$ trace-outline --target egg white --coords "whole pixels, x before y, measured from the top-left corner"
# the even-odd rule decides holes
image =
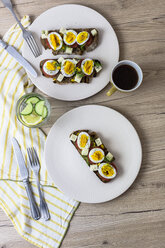
[[[88,35],[87,37],[83,42],[79,43],[77,40],[76,38],[76,40],[79,45],[83,45],[84,44],[88,41],[89,37],[90,36],[88,32],[87,31]],[[84,32],[84,31],[80,32],[79,32],[77,36],[81,33]]]
[[[78,147],[81,149],[87,148],[87,150],[90,146],[90,137],[88,133],[86,132],[80,132],[79,136],[78,134],[77,143]],[[88,138],[88,140],[85,146],[85,147],[82,148],[80,145],[81,136],[83,135],[83,134],[87,136]]]
[[[101,169],[103,165],[108,164],[106,163],[101,163],[99,166],[99,167],[98,171],[101,176],[107,179],[111,179],[115,177],[117,173],[115,167],[114,169],[113,165],[110,164],[110,165],[113,169],[114,170],[114,174],[110,177],[106,176],[102,173]]]
[[[92,59],[86,58],[88,59],[84,59],[81,63],[81,68],[84,74],[89,75],[91,75],[93,73],[94,67],[94,62],[93,62],[93,66],[92,70],[90,74],[85,73],[84,68],[83,70],[83,65],[84,65],[86,61],[93,61]]]
[[[76,32],[73,30],[67,30],[65,34],[64,32],[64,37],[63,37],[65,44],[69,45],[73,45],[76,41],[76,37],[75,39],[72,43],[68,43],[66,40],[66,36],[68,32],[73,33],[77,38],[77,32]]]
[[[94,149],[90,150],[89,155],[89,159],[94,163],[101,163],[104,159],[105,155],[103,150],[100,148],[92,148]],[[99,151],[103,154],[103,158],[99,160],[95,161],[96,160],[93,160],[91,156],[92,156],[94,152],[97,152],[95,151]]]
[[[76,65],[72,59],[64,59],[61,64],[61,73],[66,77],[71,77],[75,74],[75,70],[74,72],[70,74],[66,74],[64,70],[64,64],[66,61],[70,61],[71,62],[75,64],[73,65]],[[75,69],[76,69],[76,68],[75,67]]]
[[[49,60],[45,62],[43,66],[43,71],[47,74],[51,76],[54,75],[55,75],[60,71],[56,68],[55,70],[49,70],[46,68],[47,62],[54,62],[54,60]]]
[[[48,39],[49,43],[53,50],[54,50],[54,48],[51,43],[50,36],[52,34],[53,34],[57,35],[60,40],[60,46],[56,48],[56,51],[61,49],[62,45],[63,45],[63,41],[61,36],[59,36],[61,35],[56,32],[52,32],[48,34]]]

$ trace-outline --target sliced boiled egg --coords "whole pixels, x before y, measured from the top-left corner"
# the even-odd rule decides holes
[[[99,163],[103,161],[105,156],[104,151],[100,148],[94,148],[90,150],[89,155],[89,159],[94,163]]]
[[[70,59],[66,59],[62,61],[61,68],[61,73],[66,77],[70,77],[74,75],[75,74],[76,66],[74,62],[72,62],[74,61]]]
[[[111,164],[107,163],[101,163],[99,166],[99,167],[98,171],[101,176],[107,179],[111,179],[115,177],[117,173],[116,170]]]
[[[56,32],[52,32],[48,34],[48,39],[49,43],[52,48],[52,49],[56,51],[56,50],[60,50],[63,44],[62,37]]]
[[[77,36],[77,43],[80,45],[82,45],[88,41],[90,35],[89,34],[87,31],[81,31],[83,32],[79,32]]]
[[[89,75],[91,75],[93,71],[94,67],[94,63],[93,60],[89,59],[84,59],[81,64],[81,68],[84,73],[84,74]]]
[[[51,76],[52,75],[56,75],[59,71],[59,69],[57,69],[57,62],[53,60],[49,60],[45,62],[43,66],[43,71],[47,74]]]
[[[64,34],[64,39],[63,37],[65,44],[69,45],[73,45],[76,41],[77,33],[73,30],[67,30]]]
[[[77,139],[77,144],[80,149],[84,149],[84,148],[88,149],[90,146],[90,137],[88,133],[86,132],[80,132]]]

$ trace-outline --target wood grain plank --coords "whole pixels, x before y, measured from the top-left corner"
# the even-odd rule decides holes
[[[164,140],[165,136],[165,99],[164,95],[165,89],[165,34],[164,30],[165,22],[165,7],[164,0],[105,0],[101,1],[97,0],[90,0],[87,5],[103,14],[112,25],[118,37],[120,44],[120,60],[125,59],[135,60],[142,67],[144,74],[144,78],[142,86],[135,92],[128,94],[117,92],[109,98],[105,94],[111,85],[109,85],[96,95],[85,100],[72,102],[61,101],[48,97],[52,107],[52,113],[49,121],[43,129],[47,134],[53,123],[64,113],[76,107],[88,104],[98,104],[113,108],[121,113],[130,120],[136,129],[141,139],[143,150],[143,157],[142,166],[139,175],[130,189],[121,196],[114,200],[106,203],[98,204],[86,204],[82,203],[76,212],[61,248],[120,248],[137,248],[141,247],[154,248],[165,248],[165,242],[165,168],[164,164],[165,144]],[[87,4],[85,1],[77,0],[72,1],[68,0],[39,0],[13,0],[14,6],[19,18],[29,13],[33,20],[40,14],[47,9],[65,3],[70,3]],[[32,248],[34,246],[25,241],[19,236],[2,210],[0,210],[0,248]],[[0,16],[1,36],[12,25],[14,21],[7,9],[6,10],[0,2]]]

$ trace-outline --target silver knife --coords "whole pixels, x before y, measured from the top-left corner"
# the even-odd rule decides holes
[[[0,46],[3,48],[12,56],[28,71],[32,76],[36,78],[37,77],[37,73],[36,71],[26,59],[12,46],[11,46],[6,43],[1,39],[0,40]]]
[[[25,163],[22,152],[21,151],[18,141],[13,136],[12,141],[12,142],[14,150],[15,155],[20,169],[20,172],[24,186],[26,190],[30,205],[31,214],[33,219],[38,220],[40,217],[40,213],[33,196],[31,188],[29,182],[28,175],[28,171],[26,166]]]

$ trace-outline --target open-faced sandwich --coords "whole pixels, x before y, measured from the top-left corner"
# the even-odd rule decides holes
[[[80,55],[87,51],[87,52],[91,51],[95,49],[98,43],[98,32],[95,28],[81,29],[68,29],[62,28],[59,30],[43,30],[41,36],[41,42],[45,49],[52,49],[52,53],[55,55],[60,54],[75,54]]]
[[[48,78],[52,78],[54,83],[62,84],[71,83],[89,83],[92,78],[97,76],[98,73],[102,70],[102,66],[99,60],[89,59],[91,58],[83,59],[69,58],[65,59],[62,57],[58,58],[60,59],[46,59],[41,61],[40,64],[40,69],[43,75],[44,76]]]
[[[90,170],[94,172],[101,181],[105,183],[110,181],[111,180],[116,177],[117,173],[117,169],[113,162],[115,160],[114,156],[110,153],[95,132],[89,132],[89,130],[77,130],[70,135],[70,139],[73,144],[77,150],[86,162],[90,169]]]

